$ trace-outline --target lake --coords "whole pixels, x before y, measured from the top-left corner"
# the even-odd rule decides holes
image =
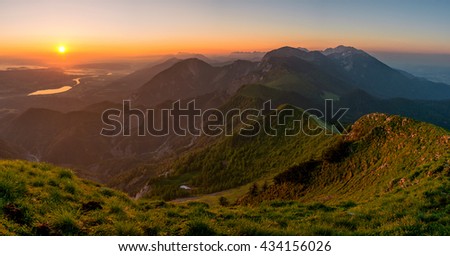
[[[32,93],[28,94],[28,96],[43,95],[55,94],[65,92],[73,88],[71,87],[73,86],[62,86],[62,87],[55,89],[51,89],[39,90]]]
[[[80,84],[80,78],[76,78],[72,80],[76,83],[75,84],[74,86],[63,86],[59,88],[54,89],[50,89],[38,90],[34,92],[28,94],[28,96],[43,95],[57,94],[60,93],[65,92],[71,89],[75,86]]]

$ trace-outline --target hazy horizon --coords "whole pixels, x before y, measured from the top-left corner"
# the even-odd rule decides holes
[[[230,1],[222,2],[213,0],[183,1],[61,1],[45,0],[37,1],[15,0],[0,0],[0,9],[2,40],[1,56],[36,59],[44,59],[50,62],[77,62],[96,59],[118,58],[167,54],[181,52],[188,52],[206,54],[224,54],[237,51],[267,51],[287,45],[296,47],[300,46],[313,50],[319,50],[340,45],[349,45],[370,52],[395,52],[399,53],[450,54],[450,33],[446,26],[450,21],[447,11],[450,4],[443,1],[424,2],[420,1],[397,1],[393,3],[386,1],[371,2],[367,1]],[[56,49],[63,44],[67,49],[63,61]]]
[[[258,53],[262,56],[267,51],[241,51],[243,52],[214,53],[204,54],[200,52],[194,52],[190,53],[182,52],[177,52],[165,54],[157,54],[137,56],[109,57],[101,57],[73,60],[68,61],[66,60],[59,62],[51,59],[18,57],[12,56],[0,56],[0,70],[5,70],[9,68],[16,68],[20,67],[33,68],[72,68],[77,65],[94,63],[135,63],[141,66],[153,63],[159,63],[165,61],[171,57],[177,57],[182,59],[189,55],[202,55],[214,62],[216,62],[221,59],[225,62],[233,59],[246,59],[246,54]],[[432,81],[450,84],[450,54],[407,53],[403,52],[369,51],[366,52],[393,68],[406,71],[416,76],[425,78]],[[241,58],[237,53],[242,53]],[[325,49],[316,49],[320,51]],[[292,46],[295,47],[302,47],[300,46]]]

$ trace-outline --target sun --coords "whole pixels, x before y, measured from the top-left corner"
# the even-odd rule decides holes
[[[66,51],[66,47],[64,45],[60,45],[59,47],[58,45],[58,51],[60,54],[64,54]]]

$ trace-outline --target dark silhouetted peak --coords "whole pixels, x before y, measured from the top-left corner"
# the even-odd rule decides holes
[[[269,52],[264,56],[263,60],[268,60],[269,58],[276,57],[293,57],[304,58],[308,53],[308,52],[298,48],[295,48],[286,46],[281,48],[273,50]]]
[[[211,60],[205,56],[201,54],[191,53],[180,52],[173,56],[179,59],[183,59],[188,60],[186,59],[191,59],[196,58],[194,59],[199,59],[208,63],[211,63]]]
[[[308,52],[310,51],[306,48],[301,47],[297,47],[297,49],[307,52]]]
[[[282,58],[282,59],[291,58],[296,58],[312,63],[320,65],[326,65],[325,63],[329,62],[329,61],[325,55],[324,55],[319,51],[308,51],[307,49],[301,48],[285,47],[283,47],[269,52],[264,56],[263,61],[264,62],[270,62],[268,61],[275,58],[279,59]]]
[[[199,69],[206,68],[212,68],[212,66],[204,61],[197,58],[191,58],[179,62],[174,65],[174,67],[187,67]]]
[[[242,83],[241,78],[246,76],[258,67],[258,63],[247,61],[237,61],[225,66],[218,67],[214,67],[203,61],[195,58],[191,58],[179,62],[155,76],[154,78],[142,86],[136,94],[135,98],[138,103],[144,105],[156,105],[164,102],[168,100],[172,100],[192,98],[211,93],[215,91],[227,91],[231,93],[237,90]]]

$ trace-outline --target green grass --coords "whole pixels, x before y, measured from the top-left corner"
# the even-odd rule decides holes
[[[279,138],[257,138],[253,141],[237,138],[219,142],[217,149],[202,150],[177,162],[176,175],[160,182],[170,187],[172,182],[192,182],[198,178],[203,178],[194,188],[198,191],[208,191],[207,186],[225,181],[228,175],[217,181],[205,179],[208,168],[198,169],[209,162],[214,167],[214,161],[219,161],[221,168],[243,180],[243,184],[233,181],[229,189],[212,194],[200,194],[190,200],[168,202],[158,199],[146,199],[132,200],[124,193],[78,178],[70,170],[43,163],[33,163],[24,161],[0,160],[0,235],[446,235],[450,235],[450,166],[449,133],[443,129],[399,117],[377,114],[363,118],[353,125],[349,135],[344,138],[340,135],[320,140],[299,138],[284,142]],[[316,161],[313,165],[305,164],[312,159]],[[241,159],[233,151],[242,153]]]
[[[101,187],[97,184],[79,179],[69,170],[57,167],[44,163],[33,163],[22,161],[0,160],[0,213],[2,217],[0,224],[0,234],[53,235],[118,234],[132,233],[125,226],[118,224],[129,216],[134,215],[137,210],[135,203],[124,193]],[[85,207],[90,202],[95,202],[96,207]]]
[[[232,200],[229,206],[211,205],[201,202],[169,203],[144,199],[135,201],[128,199],[124,194],[73,178],[78,193],[73,200],[69,199],[71,194],[61,189],[57,194],[50,185],[36,188],[31,185],[33,181],[24,181],[30,177],[21,178],[14,168],[19,167],[32,168],[29,163],[18,161],[1,161],[1,178],[14,176],[19,181],[6,185],[3,178],[1,188],[8,191],[8,201],[2,196],[0,231],[2,235],[186,235],[450,235],[450,212],[449,201],[450,181],[448,171],[421,180],[421,186],[411,186],[386,194],[381,197],[375,197],[359,202],[348,200],[331,200],[327,202],[302,202],[298,200],[269,200],[253,205],[236,205]],[[83,204],[92,200],[101,202],[102,208],[83,212]],[[35,170],[37,177],[57,175],[58,167],[40,174],[37,166]],[[104,191],[109,191],[107,196],[103,195]],[[4,169],[5,164],[10,171]]]
[[[171,174],[167,177],[159,177],[150,181],[151,190],[147,197],[167,200],[184,197],[213,193],[245,185],[253,181],[271,177],[296,163],[300,163],[318,156],[334,138],[321,134],[314,136],[308,136],[304,134],[290,137],[279,134],[284,134],[286,128],[291,126],[293,119],[288,117],[286,125],[280,125],[276,127],[278,136],[270,136],[262,132],[254,137],[248,137],[237,135],[230,137],[225,137],[212,145],[198,150],[183,156],[177,160],[169,167]],[[284,106],[283,109],[293,109],[297,119],[302,116],[302,111],[294,107]],[[180,185],[187,185],[193,188],[191,191],[181,190]],[[323,127],[321,123],[315,122],[312,125]],[[303,127],[307,125],[305,118],[302,123]],[[318,150],[308,150],[313,148]]]

